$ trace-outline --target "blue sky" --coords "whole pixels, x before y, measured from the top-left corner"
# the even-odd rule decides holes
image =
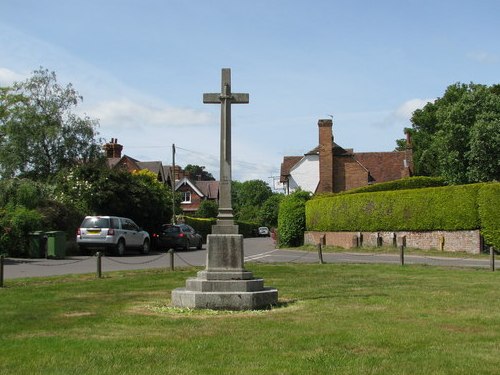
[[[271,0],[233,1],[173,0],[0,0],[0,86],[28,78],[32,71],[42,66],[56,73],[60,84],[72,83],[85,100],[78,110],[100,121],[99,133],[106,141],[117,137],[127,155],[143,161],[161,160],[166,164],[171,164],[171,144],[177,147],[176,164],[202,164],[218,178],[219,138],[219,106],[202,104],[202,93],[219,91],[221,68],[232,68],[232,91],[250,93],[250,104],[233,106],[233,178],[237,180],[261,179],[271,184],[271,176],[277,176],[284,155],[303,155],[318,144],[317,120],[333,115],[335,142],[356,151],[391,151],[407,126],[413,110],[442,95],[449,85],[457,82],[491,84],[499,83],[500,61],[500,1],[480,0],[357,1],[317,0],[300,1]]]

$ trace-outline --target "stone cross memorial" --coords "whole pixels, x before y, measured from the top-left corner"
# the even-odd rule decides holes
[[[197,273],[197,277],[188,279],[185,288],[178,288],[172,291],[172,305],[179,307],[236,310],[246,310],[264,308],[277,304],[278,300],[278,290],[271,288],[265,288],[263,279],[254,278],[252,273],[244,268],[243,236],[238,233],[238,227],[234,222],[231,199],[231,104],[249,103],[249,94],[239,94],[231,92],[231,69],[222,69],[222,76],[221,93],[211,93],[202,95],[204,103],[221,104],[220,171],[219,208],[217,224],[212,227],[212,233],[207,238],[207,256],[206,269]]]

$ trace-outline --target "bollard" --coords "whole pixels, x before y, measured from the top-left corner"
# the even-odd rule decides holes
[[[0,287],[3,287],[4,285],[4,256],[2,253],[0,256]]]
[[[495,251],[493,246],[490,246],[490,268],[493,273],[495,270]]]
[[[319,262],[320,264],[324,264],[322,250],[322,246],[320,242],[318,245],[317,243],[318,254],[319,258]]]
[[[173,271],[174,271],[174,251],[176,251],[172,248],[168,250],[168,252],[170,255],[170,270]]]
[[[96,254],[97,258],[97,278],[101,278],[102,276],[102,263],[101,259],[102,255],[101,252],[97,252]]]
[[[405,246],[401,245],[400,250],[400,258],[401,266],[404,266],[404,247]]]

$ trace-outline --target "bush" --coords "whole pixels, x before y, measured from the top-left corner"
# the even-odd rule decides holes
[[[478,204],[479,214],[481,221],[481,231],[486,243],[493,246],[497,249],[500,249],[500,183],[493,183],[491,184],[484,184],[479,192],[478,199]]]
[[[212,226],[217,223],[217,219],[213,218],[208,219],[184,216],[183,219],[184,223],[192,227],[203,236],[205,243],[206,241],[207,235],[212,233]],[[239,234],[242,234],[245,238],[252,237],[258,227],[257,223],[238,221],[234,223],[239,226]]]
[[[340,195],[308,202],[306,209],[307,229],[317,231],[385,231],[412,230],[416,231],[437,230],[459,230],[476,229],[480,227],[479,215],[477,209],[477,198],[480,184],[435,188]]]
[[[35,210],[29,209],[22,206],[9,206],[0,213],[0,252],[5,253],[9,256],[16,257],[29,256],[28,248],[29,244],[29,232],[42,229],[43,227],[43,219],[41,214]]]
[[[441,187],[446,185],[444,178],[440,177],[430,177],[418,176],[416,177],[409,177],[397,180],[365,186],[358,188],[338,193],[328,193],[315,196],[314,198],[319,198],[330,197],[339,195],[352,194],[386,191],[417,189],[431,187]]]
[[[284,198],[281,202],[279,208],[278,227],[279,247],[292,246],[298,246],[302,245],[306,225],[305,210],[305,206],[306,202],[310,197],[309,193],[299,190]]]

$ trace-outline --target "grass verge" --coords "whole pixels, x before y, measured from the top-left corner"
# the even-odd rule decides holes
[[[169,306],[171,289],[184,285],[186,278],[195,275],[196,268],[171,272],[159,270],[108,273],[104,279],[95,279],[93,275],[28,279],[6,281],[6,288],[0,289],[0,373],[9,374],[319,374],[497,374],[500,367],[500,274],[485,271],[418,266],[369,265],[247,264],[256,276],[265,278],[266,285],[279,288],[280,306],[266,311],[237,312],[176,309]]]

